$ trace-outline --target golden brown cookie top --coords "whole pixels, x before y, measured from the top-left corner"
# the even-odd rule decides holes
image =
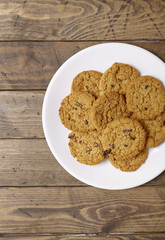
[[[115,168],[119,168],[122,171],[128,172],[137,170],[145,161],[147,159],[148,151],[149,150],[145,149],[144,150],[134,157],[129,159],[124,160],[120,160],[116,158],[112,155],[110,153],[109,158],[109,160],[111,163]]]
[[[95,129],[91,121],[90,120],[90,116],[91,108],[95,100],[94,96],[86,92],[79,93],[75,92],[77,93],[72,93],[65,97],[62,102],[59,110],[59,114],[61,121],[64,125],[67,128],[73,131],[82,132],[86,132],[91,131]]]
[[[121,117],[128,117],[129,115],[129,113],[127,111],[126,104],[124,96],[118,93],[114,92],[108,92],[99,97],[94,103],[91,110],[91,120],[96,129],[100,130],[105,129],[108,123],[112,121]]]
[[[99,85],[102,74],[103,73],[101,73],[97,71],[90,70],[88,71],[84,71],[78,74],[73,80],[71,88],[71,92],[76,92],[80,91],[81,92],[85,92],[83,91],[90,93],[96,97],[100,96],[99,95]]]
[[[165,93],[163,85],[159,80],[151,76],[141,76],[136,79],[136,80],[129,84],[126,95],[128,111],[133,112],[133,117],[139,119],[153,119],[158,116],[165,111]]]
[[[151,120],[142,120],[140,121],[142,124],[147,133],[147,136],[146,147],[149,148],[155,147],[162,143],[165,139],[165,113],[164,113],[159,116],[155,118],[157,119]]]
[[[138,75],[139,75],[137,70],[131,66],[127,64],[119,63],[114,63],[111,67],[104,72],[102,78],[101,78],[99,87],[100,91],[100,95],[102,95],[107,92],[112,91],[117,92],[121,94],[126,94],[126,91],[127,87],[132,80],[138,77]]]
[[[121,118],[111,122],[107,125],[106,129],[104,129],[101,136],[101,140],[105,154],[107,153],[108,156],[112,154],[112,155],[120,160],[127,159],[134,157],[141,152],[144,148],[146,141],[146,133],[141,124],[136,120],[128,118]]]
[[[104,154],[103,154],[101,141],[100,141],[98,133],[96,131],[92,131],[94,132],[84,133],[71,132],[68,137],[69,137],[70,141],[69,142],[69,146],[72,156],[76,158],[81,163],[89,165],[95,165],[103,161],[105,158]]]

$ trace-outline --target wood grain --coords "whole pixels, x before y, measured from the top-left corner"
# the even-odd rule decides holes
[[[107,239],[116,240],[156,240],[163,240],[165,239],[165,235],[164,233],[160,233],[154,234],[155,233],[150,234],[146,234],[142,233],[144,234],[110,234],[102,236],[98,236],[101,234],[72,234],[69,236],[70,234],[62,234],[62,236],[51,234],[44,234],[50,236],[46,236],[28,235],[23,235],[21,234],[17,235],[11,234],[13,235],[5,234],[0,235],[0,239],[7,240],[49,240],[103,240]]]
[[[0,123],[1,121],[0,128],[0,138],[43,138],[44,136],[42,126],[42,104],[44,95],[44,91],[9,91],[11,92],[5,91],[0,91]]]
[[[97,41],[91,42],[31,42],[2,42],[0,45],[0,85],[0,90],[33,90],[31,89],[40,90],[45,90],[52,77],[59,67],[70,57],[74,54],[83,49],[90,46],[101,43]],[[139,46],[148,50],[155,54],[165,62],[165,41],[125,41],[125,43],[135,44],[133,45]]]
[[[17,140],[5,139],[1,139],[0,142],[0,186],[22,186],[20,187],[29,186],[68,186],[72,187],[77,186],[88,186],[73,177],[62,168],[53,156],[50,151],[45,140],[43,139],[23,139]],[[154,186],[165,186],[165,173],[163,173],[153,180],[147,183],[147,185]]]
[[[0,140],[0,186],[61,186],[84,186],[86,185],[77,180],[64,170],[58,163],[51,153],[49,149],[45,140],[43,139],[31,140],[33,139],[9,140]]]
[[[52,233],[90,233],[116,233],[129,232],[133,233],[144,232],[149,233],[154,231],[158,233],[164,231],[165,219],[164,215],[165,195],[165,188],[161,187],[146,187],[148,186],[122,191],[113,191],[101,190],[94,188],[87,187],[64,188],[66,187],[56,188],[38,188],[0,188],[0,233]]]
[[[80,1],[68,0],[56,1],[46,0],[40,0],[36,2],[35,0],[23,0],[11,1],[5,0],[0,3],[0,41],[9,40],[122,40],[147,39],[151,40],[156,39],[164,39],[165,37],[164,19],[165,15],[165,5],[163,0],[153,0],[147,1],[143,0],[135,1],[137,0],[126,1],[122,0],[118,1],[109,0],[105,1],[92,0],[88,1],[84,0]]]

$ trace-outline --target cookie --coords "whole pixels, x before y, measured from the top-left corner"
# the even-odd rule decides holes
[[[154,120],[141,120],[141,122],[143,126],[147,133],[147,136],[146,147],[149,148],[155,147],[162,143],[165,139],[165,113],[163,113],[163,114],[159,116]]]
[[[68,137],[70,138],[69,145],[70,151],[73,157],[77,158],[77,160],[81,163],[88,165],[95,165],[101,162],[105,159],[105,157],[102,150],[102,145],[100,140],[96,131],[92,131],[94,132],[84,133],[71,132]]]
[[[101,140],[103,146],[104,154],[107,154],[107,156],[113,155],[113,157],[119,159],[119,160],[128,159],[132,158],[139,154],[144,148],[146,141],[146,133],[141,124],[136,120],[128,118],[120,118],[109,123],[106,128],[102,131]]]
[[[84,71],[78,74],[73,80],[71,88],[71,92],[79,92],[77,91],[83,92],[85,91],[90,93],[96,97],[100,96],[99,95],[99,83],[102,75],[101,73],[96,71],[91,70],[89,71]]]
[[[151,76],[143,76],[139,77],[128,86],[126,95],[127,103],[127,107],[130,112],[133,112],[133,117],[137,119],[153,119],[155,118],[165,111],[165,93],[163,85],[158,79],[154,78]]]
[[[149,150],[145,149],[144,150],[134,157],[126,160],[119,160],[114,157],[110,153],[109,158],[109,160],[111,163],[115,168],[119,168],[122,171],[128,172],[130,171],[134,171],[138,169],[145,161],[147,159],[148,151]]]
[[[100,91],[100,95],[102,95],[107,92],[112,91],[117,92],[121,94],[126,94],[126,91],[127,87],[133,79],[137,78],[138,76],[139,75],[137,70],[131,66],[127,64],[119,63],[114,63],[110,68],[106,70],[101,78],[99,86]]]
[[[124,117],[130,116],[129,115],[129,113],[127,111],[126,104],[124,96],[118,93],[114,92],[108,92],[110,93],[106,93],[98,98],[94,103],[91,110],[91,120],[96,129],[100,130],[100,131],[105,128],[106,128],[107,124],[113,120],[117,119],[123,116]]]
[[[84,93],[72,93],[63,99],[61,106],[59,110],[59,114],[61,121],[64,125],[67,128],[73,131],[82,132],[86,132],[91,131],[95,129],[91,121],[90,120],[90,116],[91,108],[95,100],[94,96],[86,92],[82,92]]]

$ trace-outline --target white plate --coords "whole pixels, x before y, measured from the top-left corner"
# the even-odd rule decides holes
[[[141,185],[153,179],[165,170],[165,143],[164,143],[157,147],[149,150],[149,155],[145,163],[135,172],[123,172],[115,168],[106,160],[99,164],[94,166],[90,166],[84,165],[76,161],[76,159],[71,156],[68,144],[68,134],[71,132],[63,126],[58,115],[58,111],[63,98],[70,93],[71,85],[74,76],[80,72],[86,70],[95,70],[103,72],[115,62],[119,62],[129,64],[138,69],[141,75],[151,75],[159,79],[165,84],[165,63],[153,54],[139,47],[133,45],[121,43],[103,43],[105,44],[100,44],[89,47],[77,53],[67,60],[58,70],[53,77],[47,89],[44,100],[42,116],[44,133],[50,149],[57,160],[66,171],[79,180],[89,185],[105,189],[127,189]]]

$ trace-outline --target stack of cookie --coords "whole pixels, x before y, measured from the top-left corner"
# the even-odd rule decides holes
[[[155,147],[164,141],[165,135],[165,92],[162,83],[158,80],[150,76],[139,76],[138,70],[127,64],[119,63],[115,63],[102,74],[96,71],[85,71],[78,74],[73,80],[71,88],[71,94],[64,98],[61,104],[59,111],[60,118],[65,127],[73,131],[69,135],[69,147],[72,155],[80,162],[89,165],[94,165],[100,163],[107,157],[114,167],[118,168],[123,171],[135,171],[147,159],[148,148]]]

